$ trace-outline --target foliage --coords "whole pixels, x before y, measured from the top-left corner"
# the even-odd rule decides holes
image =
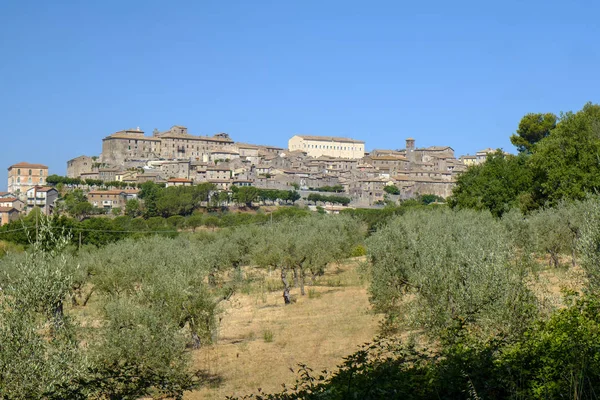
[[[453,341],[456,326],[482,336],[491,335],[509,336],[521,332],[527,321],[532,317],[534,301],[524,282],[525,270],[516,257],[508,239],[508,234],[504,227],[489,214],[470,211],[451,212],[443,210],[429,213],[414,212],[395,219],[372,236],[367,242],[368,254],[371,261],[371,298],[376,310],[386,313],[388,323],[395,324],[401,316],[409,326],[425,330],[432,337]],[[406,309],[411,311],[405,314],[400,311]]]
[[[344,188],[342,185],[338,184],[339,185],[329,186],[324,186],[316,188],[310,188],[307,190],[322,192],[323,192],[344,193]]]
[[[400,194],[400,190],[397,186],[393,185],[387,185],[384,187],[384,191],[389,194],[394,195],[398,195]]]
[[[520,153],[529,153],[533,152],[534,145],[549,135],[552,130],[556,127],[557,118],[555,114],[549,113],[544,114],[538,113],[529,113],[522,118],[519,124],[517,131],[510,138],[512,144],[515,145]]]
[[[313,193],[310,193],[307,197],[307,201],[311,201],[315,203],[319,202],[336,204],[340,204],[346,206],[351,202],[351,199],[347,197],[334,195],[330,195],[330,196]]]
[[[535,150],[531,157],[531,166],[538,176],[534,195],[553,205],[562,199],[569,200],[583,200],[588,193],[596,193],[600,187],[600,164],[598,160],[600,153],[600,105],[595,105],[588,103],[577,113],[569,112],[561,115],[560,121],[547,137],[542,140],[535,146]]]
[[[150,395],[164,395],[181,398],[183,392],[195,386],[197,380],[190,370],[184,342],[180,337],[179,329],[160,308],[148,306],[131,298],[115,298],[105,297],[104,314],[100,324],[91,337],[89,330],[83,327],[72,310],[64,307],[65,303],[89,276],[86,268],[66,252],[69,240],[61,233],[52,228],[52,220],[43,218],[27,253],[2,259],[1,277],[3,290],[0,297],[0,397],[12,399],[44,398],[49,399],[119,398],[132,399]]]
[[[300,219],[288,219],[277,224],[266,227],[258,242],[254,248],[251,256],[255,264],[261,267],[279,272],[284,287],[283,292],[284,304],[291,304],[291,298],[290,291],[292,286],[291,279],[293,274],[294,280],[299,282],[302,296],[305,294],[304,287],[307,276],[314,278],[322,274],[329,263],[348,256],[353,248],[361,241],[364,231],[359,222],[351,218],[340,216],[322,216],[317,215]]]
[[[533,175],[526,165],[527,157],[523,154],[516,156],[506,155],[499,150],[489,156],[484,164],[472,166],[459,176],[452,194],[448,201],[449,205],[453,208],[460,209],[469,208],[477,210],[488,210],[494,215],[498,217],[512,208],[517,207],[525,210],[532,206],[526,202],[528,198],[525,194],[533,187]]]

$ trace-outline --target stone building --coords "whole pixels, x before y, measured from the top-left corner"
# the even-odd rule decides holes
[[[33,164],[25,162],[21,162],[8,167],[8,192],[14,193],[16,195],[23,195],[31,188],[37,186],[42,186],[46,184],[46,179],[48,175],[48,167],[41,164]]]
[[[169,180],[168,178],[166,185],[167,187],[178,186],[192,186],[193,182],[191,179],[181,178],[170,178]]]
[[[288,141],[288,151],[304,151],[308,156],[313,157],[328,156],[333,157],[357,159],[364,157],[365,151],[365,142],[353,139],[340,137],[304,135],[295,135]]]
[[[364,205],[371,205],[384,200],[384,188],[387,182],[379,177],[370,178],[356,179],[348,183],[348,192],[353,199],[358,203]]]
[[[160,150],[160,158],[165,159],[183,159],[207,161],[212,150],[225,149],[231,150],[234,143],[227,134],[221,133],[215,135],[211,137],[205,136],[196,136],[187,133],[187,128],[180,126],[174,126],[168,131],[156,134],[161,143]]]
[[[137,190],[95,190],[89,192],[87,196],[88,202],[92,204],[95,207],[109,210],[116,208],[124,209],[128,200],[137,199],[139,191]]]
[[[83,155],[67,161],[67,177],[72,178],[79,178],[83,174],[91,173],[98,170],[98,166],[97,157],[90,157]]]
[[[20,215],[19,211],[16,209],[12,207],[4,207],[0,206],[0,226],[7,224],[18,219]]]
[[[149,137],[145,136],[143,131],[138,128],[134,129],[130,129],[117,132],[104,138],[102,144],[102,162],[114,165],[123,165],[127,159],[158,159],[161,153],[161,139],[156,137]]]
[[[0,207],[2,207],[7,208],[5,207],[14,208],[18,210],[16,211],[22,212],[25,206],[25,203],[19,199],[15,197],[4,197],[0,198]]]

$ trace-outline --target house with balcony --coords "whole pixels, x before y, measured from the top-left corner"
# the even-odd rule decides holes
[[[55,188],[51,187],[39,186],[35,186],[27,190],[26,195],[27,207],[29,211],[35,207],[39,207],[44,215],[51,215],[54,209],[55,203],[58,198],[58,192]]]

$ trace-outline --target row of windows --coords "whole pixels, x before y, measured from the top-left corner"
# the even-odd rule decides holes
[[[43,171],[45,170],[40,169],[39,171],[39,175],[42,176],[43,176]],[[28,175],[32,176],[32,169],[29,169],[28,171]],[[17,169],[17,175],[21,175],[21,169]]]
[[[21,177],[17,177],[16,180],[17,183],[21,183]],[[39,183],[42,184],[44,183],[43,177],[42,179],[40,176],[39,181]],[[27,182],[31,184],[32,183],[32,179],[30,176],[27,181]],[[12,178],[10,178],[10,183],[13,183]]]
[[[325,149],[344,150],[349,150],[354,151],[359,149],[356,147],[342,146],[322,145],[310,145],[304,144],[304,148],[312,148]]]

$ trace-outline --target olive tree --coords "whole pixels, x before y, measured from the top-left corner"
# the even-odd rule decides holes
[[[404,322],[410,326],[421,329],[433,337],[452,339],[452,328],[467,328],[480,333],[494,333],[507,335],[521,330],[534,311],[534,299],[524,283],[526,270],[514,253],[514,249],[502,224],[488,213],[463,210],[455,212],[445,211],[431,212],[411,212],[396,218],[368,239],[367,246],[371,265],[371,300],[376,310],[386,313],[388,323]]]

